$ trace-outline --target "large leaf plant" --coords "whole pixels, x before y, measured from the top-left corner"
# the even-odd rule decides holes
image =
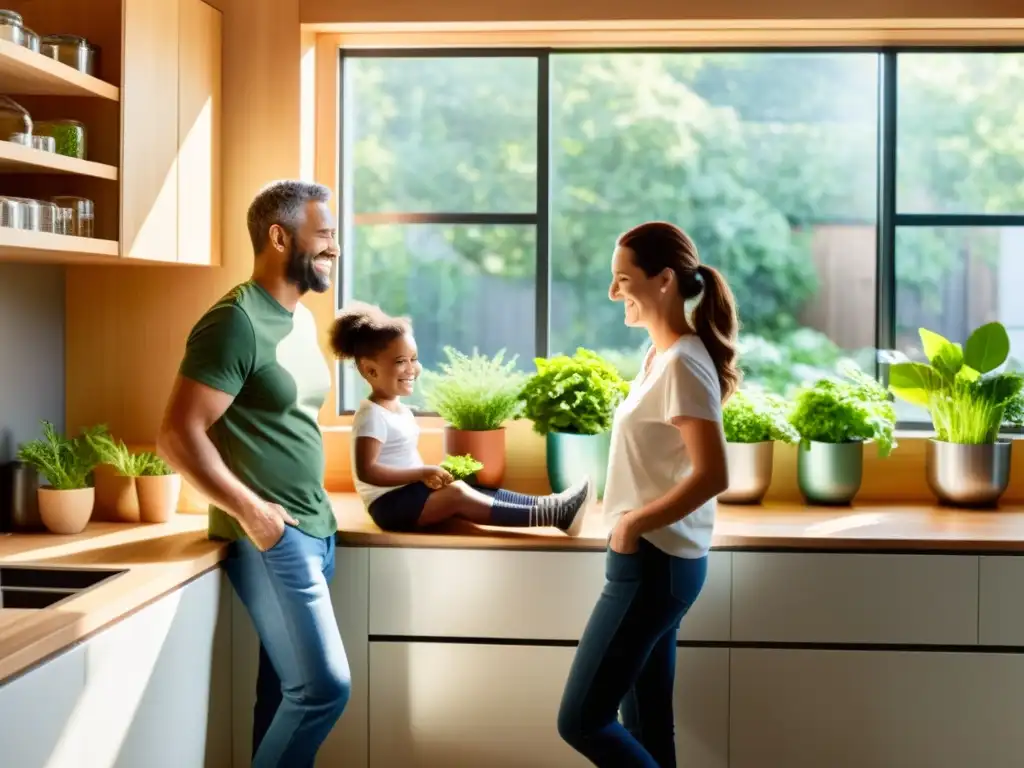
[[[998,370],[1006,363],[1010,348],[1009,334],[1001,323],[992,322],[982,325],[973,331],[963,346],[924,328],[919,330],[924,353],[929,362],[898,362],[890,365],[889,388],[895,396],[911,404],[926,408],[929,412],[939,441],[961,444],[988,444],[996,441],[1008,407],[1016,402],[1024,384],[1021,373]]]

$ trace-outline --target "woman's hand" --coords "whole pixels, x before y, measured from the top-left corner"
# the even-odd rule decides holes
[[[619,554],[632,554],[638,551],[640,534],[635,529],[627,515],[623,515],[619,520],[612,531],[609,542],[609,546],[611,550]]]
[[[425,466],[422,471],[421,480],[426,486],[432,490],[437,490],[450,484],[454,481],[453,476],[446,470],[437,466]]]

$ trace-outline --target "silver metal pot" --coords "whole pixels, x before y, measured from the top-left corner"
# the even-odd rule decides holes
[[[932,439],[927,443],[926,458],[926,476],[929,487],[941,503],[967,507],[985,507],[995,505],[1006,490],[1009,483],[1012,441],[1002,440],[989,444],[971,445],[942,442]]]
[[[771,483],[773,467],[773,440],[754,443],[727,443],[726,448],[729,483],[728,489],[717,497],[719,502],[734,504],[760,504]]]
[[[798,450],[798,485],[807,503],[825,505],[850,505],[860,488],[863,474],[863,442],[833,443],[810,442],[801,444]]]

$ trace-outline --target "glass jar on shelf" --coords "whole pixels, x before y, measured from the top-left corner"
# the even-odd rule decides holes
[[[25,30],[23,23],[22,16],[18,13],[12,10],[0,9],[0,39],[4,39],[17,45],[25,45]]]
[[[74,196],[55,196],[50,199],[59,208],[71,210],[69,231],[63,233],[80,237],[94,237],[94,205],[92,200],[86,198]]]
[[[67,119],[56,119],[54,120],[42,120],[34,123],[34,131],[35,135],[52,137],[55,142],[55,150],[57,154],[80,159],[86,159],[86,130],[84,125],[79,121]]]
[[[28,111],[14,100],[6,96],[0,96],[0,140],[9,141],[31,145],[31,139],[25,140],[20,137],[24,136],[31,137],[33,130],[33,121]]]
[[[45,55],[88,75],[95,75],[97,59],[99,49],[82,37],[71,35],[58,34],[44,36],[40,42],[40,52]]]

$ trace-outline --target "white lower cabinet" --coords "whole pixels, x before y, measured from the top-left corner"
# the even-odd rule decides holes
[[[229,765],[229,645],[222,633],[228,628],[220,609],[224,590],[220,569],[204,575],[6,685],[0,686],[0,765],[21,768],[214,768]]]
[[[918,652],[733,649],[731,655],[730,768],[1019,768],[1024,758],[1024,730],[1020,726],[1024,702],[1024,656],[1016,654]]]
[[[562,768],[583,767],[590,764],[561,741],[555,724],[562,692],[575,649],[565,647],[385,642],[370,643],[370,768]],[[681,764],[689,768],[725,768],[727,764],[728,714],[728,649],[680,649],[676,690],[677,745]]]

